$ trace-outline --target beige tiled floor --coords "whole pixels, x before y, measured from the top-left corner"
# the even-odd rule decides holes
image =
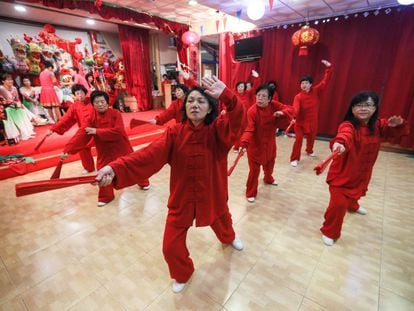
[[[229,203],[237,233],[245,242],[245,251],[239,252],[221,245],[209,228],[191,228],[188,235],[188,245],[197,269],[182,294],[173,294],[170,288],[171,282],[161,250],[169,182],[169,168],[165,167],[151,179],[152,187],[148,192],[134,187],[118,191],[116,200],[103,208],[97,208],[97,189],[90,184],[17,198],[14,194],[14,184],[27,181],[49,179],[53,168],[0,182],[0,310],[248,310],[414,310],[414,160],[403,154],[380,152],[368,195],[361,203],[370,211],[366,216],[354,214],[346,216],[342,237],[332,248],[323,245],[319,230],[329,196],[324,174],[317,177],[312,170],[313,166],[328,154],[327,142],[317,141],[315,150],[318,155],[316,159],[304,157],[297,168],[292,168],[288,162],[292,139],[278,137],[278,155],[275,174],[280,186],[266,186],[261,182],[256,203],[247,203],[244,196],[245,183],[248,171],[246,157],[242,159],[229,180],[230,194]],[[70,163],[63,166],[62,177],[79,175],[81,168],[79,163]],[[229,156],[229,166],[236,156],[232,152]]]

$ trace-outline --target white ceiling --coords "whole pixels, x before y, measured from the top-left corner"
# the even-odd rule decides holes
[[[186,23],[216,20],[222,17],[224,13],[237,17],[237,11],[241,10],[240,19],[253,23],[260,28],[298,22],[320,18],[371,10],[398,5],[397,1],[393,0],[293,0],[273,1],[273,9],[269,11],[269,0],[264,0],[266,7],[265,16],[257,21],[251,21],[246,14],[247,5],[249,1],[263,1],[261,0],[198,0],[199,4],[195,6],[188,5],[188,0],[106,0],[104,2],[131,8],[138,11],[162,17],[172,21]],[[48,8],[44,10],[40,9],[41,5],[28,5],[28,12],[20,13],[14,10],[14,3],[0,2],[0,16],[21,20],[25,19],[38,22],[84,29],[93,29],[111,32],[117,32],[117,23],[127,23],[112,19],[106,22],[98,16],[93,16],[86,12],[78,10],[56,10]],[[92,26],[85,23],[84,17],[93,17],[98,23]]]

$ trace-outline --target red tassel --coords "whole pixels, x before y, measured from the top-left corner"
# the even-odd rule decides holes
[[[271,11],[273,7],[273,0],[269,0],[269,11]]]
[[[48,136],[49,135],[45,135],[39,143],[35,146],[34,150],[37,151],[44,142]]]
[[[220,21],[218,20],[216,20],[216,32],[220,31],[219,30],[219,27]]]
[[[306,46],[301,46],[299,49],[299,56],[307,56],[308,54],[308,50]]]
[[[60,176],[61,171],[63,164],[63,160],[61,159],[55,169],[50,179],[58,179]]]

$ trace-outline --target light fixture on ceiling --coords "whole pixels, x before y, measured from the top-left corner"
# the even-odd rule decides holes
[[[402,5],[407,5],[414,4],[414,0],[398,0],[398,3]]]
[[[14,8],[16,11],[21,12],[25,12],[27,11],[25,7],[21,5],[15,5]]]
[[[95,23],[96,22],[92,19],[88,19],[87,18],[86,23],[90,25],[94,25]]]
[[[194,6],[198,4],[197,0],[189,0],[188,3],[190,5]]]
[[[263,1],[261,0],[259,1],[250,1],[248,6],[247,9],[247,13],[248,17],[252,20],[258,20],[263,17],[263,16],[265,12],[265,5]]]

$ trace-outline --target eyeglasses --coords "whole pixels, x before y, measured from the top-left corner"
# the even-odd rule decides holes
[[[359,103],[353,106],[358,109],[365,108],[371,108],[375,107],[375,104],[370,102],[367,102],[363,103]]]

